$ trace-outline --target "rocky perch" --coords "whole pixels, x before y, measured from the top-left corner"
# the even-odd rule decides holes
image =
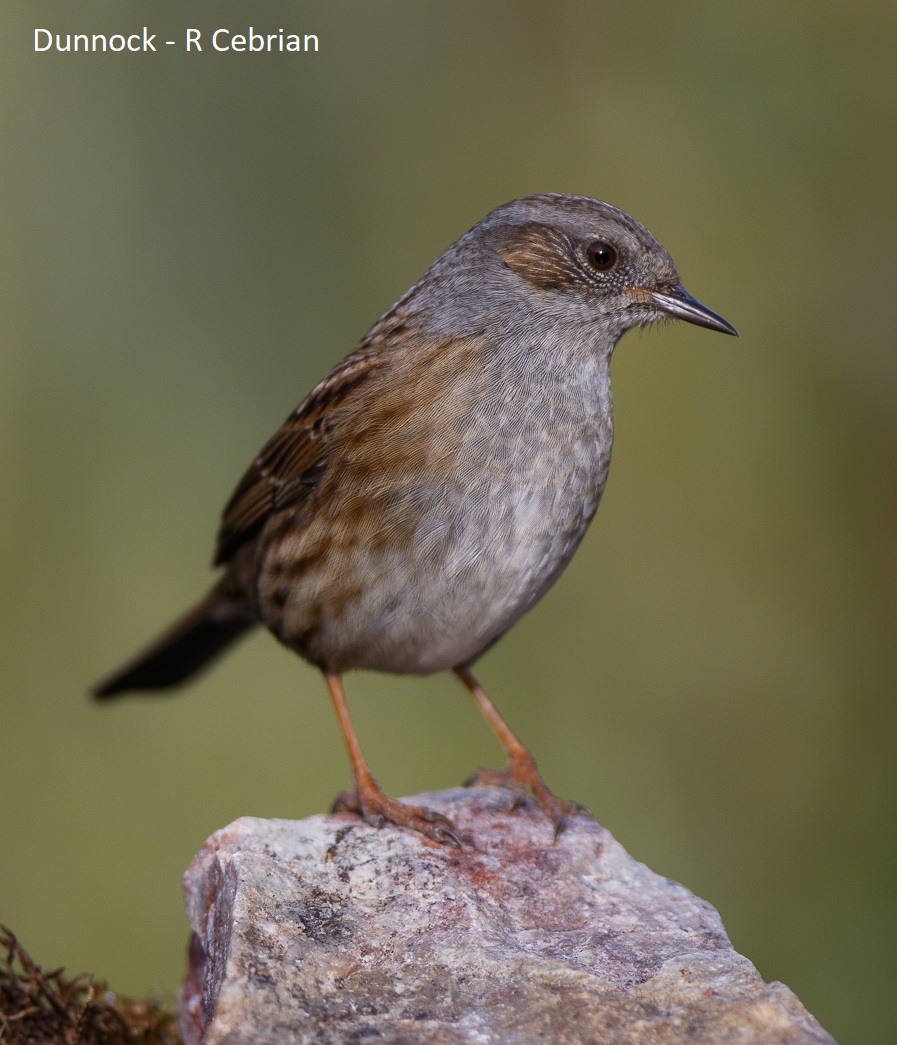
[[[764,982],[752,964],[733,950],[714,907],[632,859],[606,830],[583,814],[554,842],[551,824],[527,804],[512,810],[514,795],[502,789],[472,788],[422,795],[412,799],[450,816],[467,843],[463,849],[438,845],[405,830],[369,828],[348,814],[322,815],[299,822],[242,818],[211,836],[184,876],[187,910],[194,932],[179,1010],[186,1043],[328,1043],[374,1041],[390,1043],[674,1043],[833,1043],[787,986]]]

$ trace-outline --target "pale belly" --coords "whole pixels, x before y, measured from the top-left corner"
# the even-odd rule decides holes
[[[389,509],[381,508],[381,531],[368,534],[364,540],[346,538],[274,606],[260,585],[260,608],[263,620],[285,643],[325,670],[371,669],[401,674],[428,674],[471,662],[522,616],[553,584],[574,553],[600,500],[609,466],[611,435],[609,411],[604,425],[596,425],[594,415],[567,421],[567,430],[543,426],[513,436],[513,453],[506,453],[500,438],[484,456],[482,446],[463,457],[451,481],[435,487],[424,481],[391,498]],[[404,539],[389,540],[393,515],[405,532]],[[409,516],[418,520],[411,531],[403,525]],[[337,527],[330,527],[330,539],[339,540]]]

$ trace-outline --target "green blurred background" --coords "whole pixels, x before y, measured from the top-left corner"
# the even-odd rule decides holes
[[[242,814],[298,818],[324,810],[349,780],[348,762],[319,676],[261,632],[179,697],[92,705],[85,688],[154,634],[205,588],[217,514],[251,456],[302,396],[447,245],[495,205],[528,192],[561,191],[596,195],[634,213],[671,250],[689,290],[738,326],[738,341],[681,324],[625,337],[614,360],[617,443],[609,488],[595,524],[565,578],[479,665],[482,679],[557,791],[586,803],[635,856],[714,903],[736,945],[768,979],[783,979],[841,1042],[894,1042],[897,603],[897,295],[894,285],[897,9],[891,0],[861,4],[484,2],[194,3],[6,1],[0,14],[2,213],[0,301],[0,653],[2,657],[0,913],[41,963],[97,973],[123,993],[173,995],[182,975],[187,937],[179,877],[207,835]],[[480,764],[500,764],[499,750],[458,683],[356,675],[347,687],[366,755],[385,788],[398,795],[455,785]],[[110,33],[142,27],[181,41],[186,26],[317,33],[318,55],[73,55],[33,54],[32,29]]]

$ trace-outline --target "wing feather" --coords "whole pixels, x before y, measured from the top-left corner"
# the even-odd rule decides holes
[[[363,384],[382,368],[385,357],[384,352],[364,344],[335,367],[291,414],[261,450],[245,473],[225,507],[218,536],[215,565],[230,562],[240,547],[255,536],[273,513],[305,500],[316,486],[327,467],[328,436],[334,412]]]

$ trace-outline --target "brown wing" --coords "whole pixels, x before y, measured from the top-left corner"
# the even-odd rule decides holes
[[[244,475],[224,509],[215,558],[216,566],[230,561],[240,546],[255,536],[272,513],[304,500],[314,488],[326,469],[327,438],[330,414],[383,364],[383,353],[363,343],[359,349],[346,358],[325,377],[287,419],[259,453]]]

